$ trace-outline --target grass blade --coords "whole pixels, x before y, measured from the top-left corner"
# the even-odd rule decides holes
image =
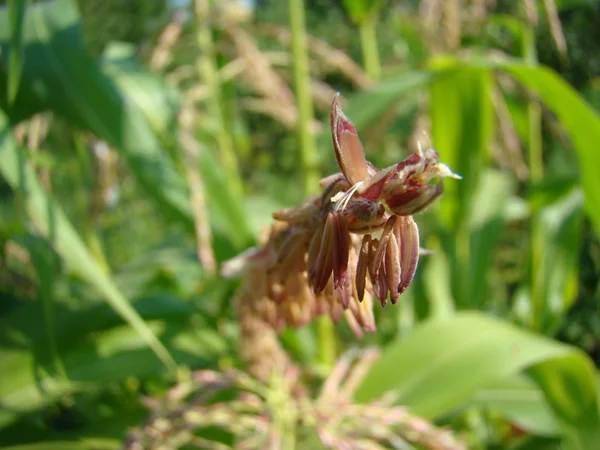
[[[23,69],[22,40],[22,28],[26,5],[26,0],[8,0],[9,31],[10,35],[9,68],[7,91],[8,104],[12,105],[16,98],[19,89],[19,85]]]
[[[389,347],[380,360],[374,366],[356,393],[359,401],[369,401],[390,390],[396,391],[398,403],[408,406],[416,413],[431,418],[447,413],[465,403],[478,390],[497,380],[528,370],[545,393],[549,403],[568,431],[572,432],[571,441],[575,448],[597,448],[600,444],[600,420],[598,416],[596,373],[593,363],[584,353],[577,349],[520,329],[502,321],[477,313],[459,313],[445,320],[429,321],[421,325],[407,338]],[[589,447],[580,447],[581,442],[586,442]]]
[[[20,152],[10,133],[6,117],[0,113],[0,172],[14,190],[25,193],[25,206],[29,216],[40,232],[50,240],[57,252],[64,260],[72,271],[80,276],[95,287],[126,322],[130,324],[156,354],[168,369],[175,371],[176,363],[163,345],[131,306],[106,273],[100,268],[59,206],[49,197],[40,184],[34,171],[23,159],[24,153]]]

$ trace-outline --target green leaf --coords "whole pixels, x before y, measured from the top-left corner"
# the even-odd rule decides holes
[[[176,125],[177,114],[180,108],[180,96],[177,90],[166,85],[164,81],[156,74],[150,72],[141,65],[135,58],[135,47],[130,44],[118,42],[113,42],[107,48],[102,59],[101,69],[108,78],[115,83],[119,90],[143,115],[155,134],[160,137],[172,135],[173,129]]]
[[[597,144],[600,140],[600,115],[585,101],[581,95],[557,74],[550,69],[542,66],[533,67],[517,63],[504,63],[495,65],[500,69],[510,74],[518,81],[540,97],[544,105],[550,109],[557,117],[566,130],[579,157],[579,167],[581,174],[581,180],[585,196],[586,211],[592,222],[598,236],[600,236],[600,185],[597,181],[597,169],[600,165],[600,153],[597,149]]]
[[[441,159],[464,178],[458,182],[447,181],[444,186],[444,201],[440,203],[443,222],[447,227],[454,230],[468,222],[473,212],[473,203],[482,167],[488,159],[490,145],[494,135],[494,115],[490,92],[492,79],[489,70],[480,68],[461,67],[458,71],[453,64],[446,66],[446,61],[435,61],[433,65],[446,74],[431,83],[430,109],[431,125],[433,146],[439,151]]]
[[[492,170],[487,170],[482,173],[479,184],[473,195],[473,210],[468,227],[470,236],[470,263],[466,270],[466,275],[469,285],[468,291],[471,299],[470,304],[479,307],[483,307],[487,299],[488,287],[488,273],[493,263],[494,255],[502,232],[507,222],[507,216],[506,212],[509,202],[513,198],[514,182],[508,174]]]
[[[22,74],[23,68],[22,41],[22,28],[26,5],[26,0],[8,0],[9,31],[10,35],[9,67],[7,91],[8,93],[8,104],[12,105],[16,98],[19,88],[20,79]]]
[[[434,61],[433,65],[447,74],[433,81],[430,90],[430,114],[433,146],[440,152],[440,159],[463,177],[461,181],[447,180],[444,184],[444,196],[439,205],[440,217],[443,228],[441,232],[443,237],[442,245],[450,259],[452,290],[458,307],[480,307],[481,291],[485,286],[476,286],[473,281],[475,277],[471,269],[476,266],[481,277],[477,281],[482,282],[491,262],[474,258],[483,254],[473,254],[473,246],[479,244],[471,228],[472,217],[475,213],[475,203],[480,186],[483,167],[488,160],[489,150],[494,134],[494,112],[491,100],[492,78],[489,69],[462,67],[458,70],[453,70],[454,65],[443,60]],[[492,248],[496,244],[491,237],[485,236]]]
[[[560,435],[560,427],[557,419],[546,399],[543,391],[530,379],[523,375],[516,375],[494,382],[479,390],[472,398],[472,403],[498,413],[527,432],[542,436],[555,436]]]
[[[84,49],[79,28],[79,18],[75,4],[70,0],[52,0],[35,4],[27,8],[23,27],[24,67],[20,95],[14,105],[19,107],[10,109],[11,122],[20,121],[44,109],[50,109],[68,119],[72,124],[91,131],[99,138],[105,140],[119,151],[142,186],[157,200],[191,229],[192,223],[188,189],[184,177],[178,172],[146,120],[150,113],[145,114],[140,108],[156,105],[150,101],[145,101],[158,86],[130,94],[107,76]],[[10,38],[6,33],[7,14],[5,10],[0,10],[0,47],[4,56]],[[113,66],[109,65],[107,70],[111,76],[119,77]],[[0,103],[6,110],[6,103],[0,94]]]
[[[0,428],[21,415],[41,408],[59,399],[69,393],[85,390],[93,390],[113,382],[121,381],[131,376],[144,378],[162,373],[162,366],[137,332],[129,326],[118,326],[100,332],[78,337],[75,344],[62,353],[62,360],[67,378],[55,376],[49,365],[50,361],[47,354],[17,349],[0,349],[0,369],[3,374],[3,381],[0,385]],[[160,335],[167,345],[170,352],[178,363],[190,365],[194,367],[205,366],[209,360],[225,351],[226,345],[220,336],[211,331],[201,329],[191,330],[182,322],[167,322],[154,320],[144,324],[155,335]]]
[[[356,398],[360,401],[370,401],[392,389],[396,394],[398,403],[405,405],[417,414],[432,418],[448,413],[467,402],[476,391],[504,378],[528,370],[544,392],[554,412],[561,420],[575,448],[595,448],[600,446],[600,421],[598,417],[596,374],[593,363],[584,353],[577,349],[528,332],[501,321],[476,313],[460,313],[443,320],[429,321],[421,325],[407,338],[389,347],[375,364],[357,391]],[[589,447],[580,447],[586,442]]]
[[[0,113],[0,172],[14,190],[22,193],[28,215],[40,233],[47,237],[57,252],[63,259],[71,270],[95,287],[126,322],[130,324],[169,369],[176,370],[176,365],[169,353],[127,301],[111,279],[98,265],[60,207],[54,200],[49,197],[41,185],[34,170],[24,160],[25,152],[19,151],[12,137],[4,114]]]
[[[236,249],[244,248],[254,241],[254,236],[251,225],[241,200],[232,190],[225,170],[217,161],[214,155],[209,148],[204,145],[199,153],[199,169],[205,185],[207,205],[211,215],[212,226],[218,230],[224,231]]]
[[[544,253],[539,276],[540,289],[543,294],[544,302],[542,330],[552,334],[560,324],[564,316],[572,306],[576,298],[578,290],[579,268],[579,258],[581,243],[581,237],[583,196],[580,189],[574,189],[553,203],[541,209],[538,231],[543,242]]]
[[[4,450],[115,450],[121,448],[121,443],[118,441],[101,439],[103,440],[87,439],[79,441],[57,441],[33,443],[14,446],[4,447]]]

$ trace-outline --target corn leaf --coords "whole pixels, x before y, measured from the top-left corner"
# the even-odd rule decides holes
[[[600,446],[600,420],[598,416],[596,371],[591,360],[580,350],[523,330],[502,321],[477,313],[460,313],[443,320],[431,320],[417,327],[409,337],[389,347],[375,364],[355,395],[359,401],[371,401],[391,389],[396,393],[397,402],[426,417],[433,418],[446,414],[468,401],[475,392],[492,383],[522,372],[528,372],[544,392],[555,414],[562,422],[573,448],[595,448]]]
[[[106,300],[136,331],[169,369],[174,370],[176,365],[169,353],[132,307],[116,286],[111,278],[105,273],[92,256],[82,240],[65,215],[60,207],[43,189],[34,170],[25,162],[25,151],[20,151],[10,133],[6,117],[0,112],[0,172],[13,189],[23,195],[28,216],[42,235],[46,237],[71,270],[96,288]]]
[[[9,66],[7,93],[8,104],[12,105],[16,98],[23,69],[22,40],[22,28],[26,5],[26,0],[8,0],[8,6],[9,28],[10,35]]]

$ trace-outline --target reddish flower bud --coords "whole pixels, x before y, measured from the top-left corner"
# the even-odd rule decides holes
[[[433,148],[426,151],[413,154],[397,165],[394,170],[394,174],[387,181],[381,194],[383,200],[392,213],[403,216],[416,214],[424,210],[438,197],[442,194],[443,189],[442,180],[446,177],[460,178],[460,176],[454,173],[444,164],[438,162],[438,154]]]

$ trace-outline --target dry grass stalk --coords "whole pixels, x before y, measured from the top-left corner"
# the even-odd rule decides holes
[[[212,275],[216,273],[216,263],[212,246],[212,235],[209,223],[203,182],[198,171],[199,160],[200,145],[194,137],[193,132],[195,111],[194,106],[195,96],[188,96],[179,117],[180,128],[178,137],[185,156],[186,164],[186,173],[191,196],[191,202],[197,246],[196,250],[199,261],[207,274]]]
[[[462,0],[447,0],[443,2],[442,10],[441,25],[444,41],[444,49],[447,50],[454,51],[460,48],[462,33],[462,23],[461,19],[462,7]]]
[[[159,37],[158,42],[151,55],[149,64],[151,69],[155,71],[163,70],[172,60],[172,49],[176,44],[180,37],[183,29],[183,22],[175,17],[175,20],[171,21],[164,29]]]
[[[228,28],[228,33],[234,44],[237,56],[244,64],[244,78],[262,98],[268,106],[267,111],[271,113],[274,118],[282,122],[289,128],[294,128],[296,123],[298,114],[293,94],[286,83],[282,80],[272,66],[270,61],[263,54],[250,34],[239,28]]]
[[[363,69],[356,63],[344,52],[334,48],[321,39],[309,36],[307,40],[307,45],[309,52],[315,56],[320,62],[331,70],[337,71],[348,78],[357,88],[366,89],[373,85],[373,82]],[[260,34],[275,38],[288,48],[291,42],[291,34],[286,28],[275,25],[262,25],[256,30]]]
[[[525,12],[525,16],[529,24],[533,27],[537,26],[539,20],[539,16],[537,7],[536,0],[523,0],[523,4]]]
[[[424,40],[428,43],[428,47],[433,51],[439,51],[438,49],[439,45],[436,32],[439,28],[439,24],[441,23],[442,15],[442,2],[439,0],[421,0],[419,10],[419,15],[421,23],[425,36]]]
[[[564,34],[556,6],[554,0],[545,0],[543,1],[550,27],[551,34],[559,54],[565,63],[568,58],[568,52],[566,40]]]
[[[520,140],[513,123],[507,106],[503,96],[499,89],[495,89],[492,93],[492,98],[499,126],[499,136],[504,152],[496,157],[497,162],[501,165],[508,165],[518,179],[522,181],[527,180],[529,171],[524,159]]]

